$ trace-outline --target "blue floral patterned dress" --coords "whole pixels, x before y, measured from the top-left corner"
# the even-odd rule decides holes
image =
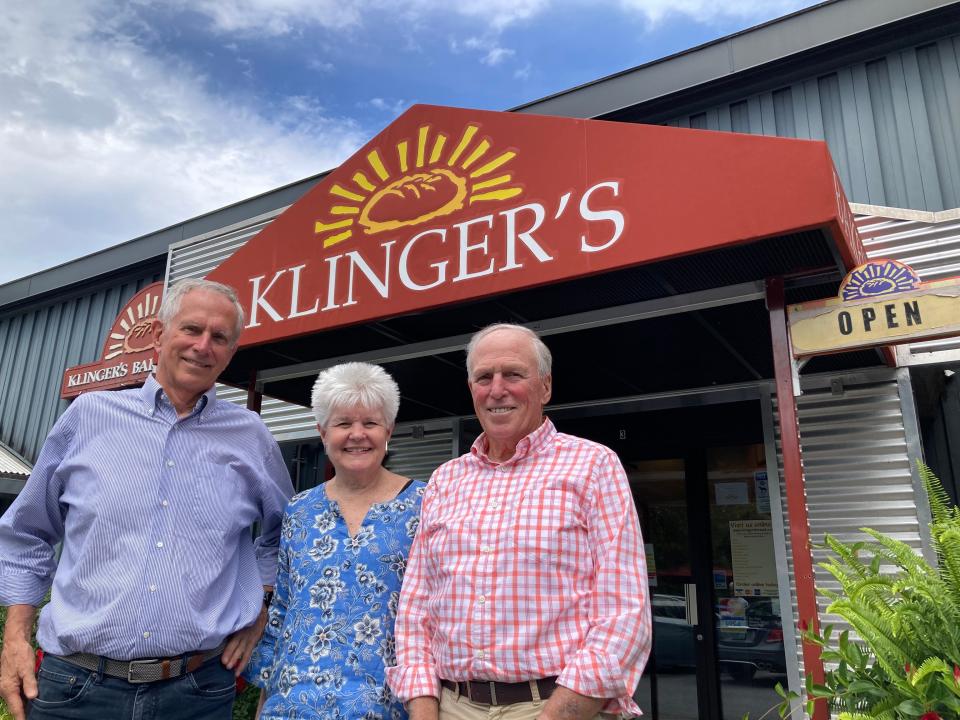
[[[407,718],[404,708],[385,684],[384,666],[395,664],[394,626],[400,589],[411,542],[417,529],[425,482],[410,481],[392,501],[372,505],[358,531],[351,538],[337,502],[328,499],[323,484],[292,497],[283,520],[276,589],[263,639],[254,652],[245,674],[253,682],[266,689],[268,695],[261,717],[265,720],[333,719],[396,720]]]

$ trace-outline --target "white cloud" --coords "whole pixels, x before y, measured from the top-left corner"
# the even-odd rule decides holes
[[[189,66],[151,56],[121,30],[117,7],[98,0],[36,0],[30,3],[8,3],[0,8],[0,93],[5,108],[0,121],[0,213],[5,218],[0,243],[5,251],[0,283],[228,204],[337,165],[365,140],[365,133],[352,121],[328,117],[314,100],[294,96],[265,116],[253,104],[209,94],[203,77]]]
[[[390,101],[383,98],[375,97],[368,101],[367,105],[377,110],[385,112],[395,116],[400,114],[409,107],[411,103],[403,99]]]
[[[208,17],[216,31],[222,33],[253,33],[275,36],[286,35],[305,25],[312,25],[333,29],[340,29],[357,25],[360,21],[363,2],[341,2],[337,0],[166,0],[166,5],[170,8],[188,9]]]
[[[492,29],[501,30],[518,22],[529,20],[546,10],[550,3],[549,0],[461,0],[450,5],[455,11],[464,16],[486,22]],[[425,1],[424,5],[431,5]]]
[[[723,18],[731,18],[752,19],[777,17],[811,4],[808,0],[725,0],[721,2],[714,0],[619,0],[621,7],[628,11],[638,13],[651,23],[656,24],[669,15],[684,15],[697,22],[708,23]]]
[[[330,62],[321,60],[317,58],[314,58],[308,61],[308,67],[312,70],[323,73],[332,73],[335,68],[334,64]]]

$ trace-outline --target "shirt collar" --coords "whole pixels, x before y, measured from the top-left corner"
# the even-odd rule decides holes
[[[473,455],[484,462],[501,465],[518,462],[525,458],[538,452],[552,441],[558,432],[549,417],[545,417],[543,423],[537,428],[518,442],[513,457],[502,463],[497,463],[488,457],[489,444],[485,433],[481,433],[474,442],[470,450]]]
[[[164,390],[156,379],[155,375],[151,374],[144,383],[140,391],[145,411],[152,415],[156,410],[161,400],[172,406]],[[216,385],[212,385],[199,399],[188,417],[197,416],[199,422],[210,414],[216,402]]]

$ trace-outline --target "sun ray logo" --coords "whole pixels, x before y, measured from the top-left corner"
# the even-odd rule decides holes
[[[127,306],[124,312],[117,318],[109,336],[110,342],[107,346],[103,359],[110,360],[122,354],[143,352],[154,347],[154,333],[153,320],[156,316],[161,296],[161,292],[147,292],[141,300],[137,302],[135,308],[132,304]]]
[[[163,293],[163,282],[155,282],[142,289],[120,310],[104,342],[99,360],[66,369],[61,384],[61,397],[65,399],[75,397],[89,390],[111,389],[141,384],[155,368],[155,346],[158,328],[156,319]]]
[[[875,260],[857,267],[849,273],[841,285],[839,295],[845,301],[865,299],[912,290],[920,283],[920,279],[910,267],[892,259]]]
[[[432,134],[430,125],[420,126],[415,141],[408,138],[397,142],[393,152],[381,154],[379,147],[366,154],[367,168],[357,169],[347,186],[335,182],[328,191],[334,202],[325,221],[315,221],[315,231],[326,248],[349,239],[361,229],[367,235],[421,224],[435,218],[446,216],[475,203],[506,200],[521,195],[523,188],[513,183],[512,173],[504,171],[517,154],[514,150],[491,152],[493,146],[489,139],[476,137],[481,127],[470,122],[454,144],[444,132]]]

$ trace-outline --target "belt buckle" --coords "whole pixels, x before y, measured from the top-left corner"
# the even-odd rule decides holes
[[[151,659],[141,659],[130,661],[128,665],[127,681],[133,684],[142,684],[152,682],[154,681],[150,679],[134,679],[133,674],[136,666],[141,665],[149,665],[159,663],[159,658],[153,658]]]

